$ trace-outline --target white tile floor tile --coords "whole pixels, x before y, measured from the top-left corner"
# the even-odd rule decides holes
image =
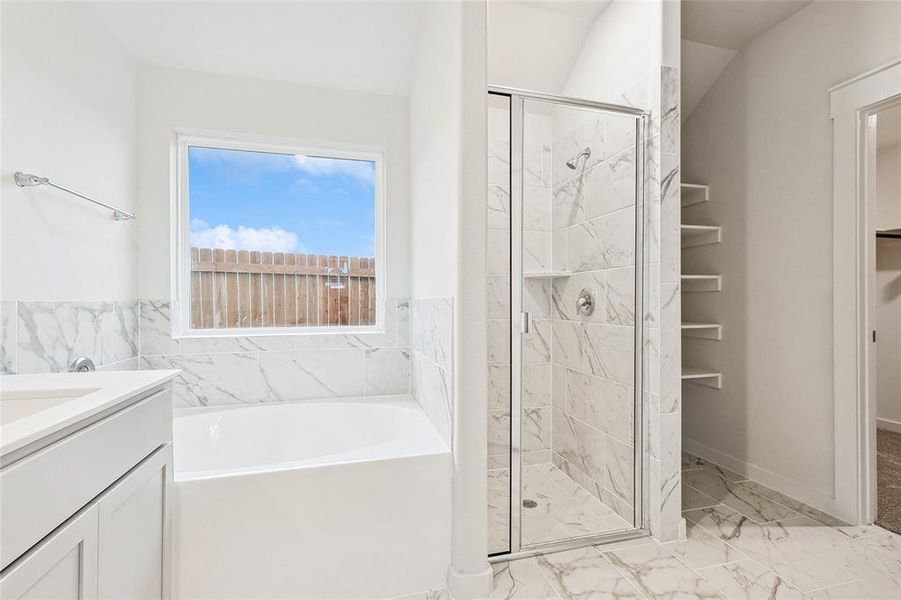
[[[686,495],[687,540],[661,545],[649,540],[618,548],[600,546],[495,564],[495,597],[512,600],[553,599],[557,600],[606,598],[685,599],[696,598],[842,600],[901,600],[901,536],[874,526],[851,527],[810,507],[709,463],[686,455],[683,459],[683,482],[692,481],[704,489],[690,488]],[[542,518],[542,527],[556,527],[554,518]],[[559,482],[551,470],[546,481]],[[555,496],[547,501],[548,508],[558,501]]]
[[[629,529],[632,525],[600,500],[589,493],[562,471],[551,464],[523,466],[523,499],[532,499],[537,505],[533,508],[522,508],[522,539],[524,546]],[[509,490],[508,471],[498,469],[489,472],[488,498],[489,510],[489,553],[504,552],[508,547],[509,526],[508,522]]]

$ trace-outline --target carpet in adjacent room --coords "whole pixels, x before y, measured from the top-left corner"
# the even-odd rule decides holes
[[[876,524],[895,533],[901,533],[901,434],[882,429],[877,429],[877,517]]]

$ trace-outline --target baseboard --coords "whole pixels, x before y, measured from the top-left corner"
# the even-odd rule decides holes
[[[448,590],[451,597],[455,600],[474,600],[487,598],[491,592],[493,584],[493,571],[486,558],[485,567],[482,571],[473,573],[461,573],[456,570],[453,565],[449,566],[447,576]]]
[[[746,477],[758,483],[828,514],[833,515],[838,514],[835,498],[831,495],[810,488],[806,485],[764,468],[683,437],[682,444],[683,451],[696,456]]]
[[[889,419],[877,418],[877,429],[882,429],[893,432],[897,433],[901,433],[901,422]]]

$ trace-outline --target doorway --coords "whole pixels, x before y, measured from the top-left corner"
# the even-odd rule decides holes
[[[835,439],[835,515],[851,524],[873,524],[879,517],[878,429],[889,430],[891,417],[880,417],[879,392],[891,393],[890,372],[899,370],[897,364],[890,364],[890,343],[898,333],[879,325],[880,305],[894,307],[896,277],[879,277],[888,255],[881,252],[885,242],[896,243],[892,230],[900,226],[884,220],[892,217],[894,210],[880,210],[877,198],[879,142],[879,119],[882,112],[884,133],[895,133],[890,110],[901,104],[901,62],[899,58],[829,89],[834,142],[833,185],[833,376]],[[892,437],[884,435],[884,453]],[[888,475],[892,464],[884,463],[884,475]],[[883,254],[877,272],[877,253]],[[882,174],[891,172],[884,164]],[[883,147],[895,145],[884,141]]]
[[[873,195],[868,197],[874,205],[870,212],[875,229],[872,271],[867,271],[871,281],[874,327],[874,344],[870,386],[876,407],[876,506],[875,524],[901,534],[901,268],[901,102],[881,109],[871,117],[875,130],[875,157],[867,167],[875,169]]]

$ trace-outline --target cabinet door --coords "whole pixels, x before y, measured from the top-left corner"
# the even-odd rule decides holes
[[[98,594],[100,598],[120,600],[170,598],[170,571],[172,464],[172,447],[170,443],[156,451],[121,479],[99,498],[99,545]]]
[[[67,600],[71,599],[90,600],[97,598],[98,511],[96,506],[91,506],[74,516],[8,567],[0,578],[0,598],[7,600],[31,599],[56,600]]]

